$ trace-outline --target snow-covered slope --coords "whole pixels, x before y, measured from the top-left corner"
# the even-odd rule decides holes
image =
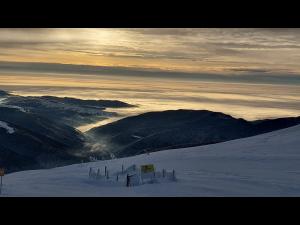
[[[126,158],[80,164],[45,170],[24,171],[11,174],[4,177],[3,196],[300,196],[300,125],[293,127],[257,136],[212,145],[174,150],[169,150]],[[142,185],[133,187],[126,187],[123,181],[107,180],[95,180],[88,177],[90,167],[103,171],[106,165],[111,174],[120,170],[123,163],[125,167],[134,164],[138,165],[153,163],[157,170],[165,169],[170,170],[175,169],[178,181]]]

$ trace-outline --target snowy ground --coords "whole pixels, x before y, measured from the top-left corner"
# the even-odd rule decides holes
[[[300,126],[293,127],[257,136],[218,144],[182,149],[164,151],[127,158],[79,164],[46,170],[24,171],[6,175],[3,179],[3,196],[300,196]],[[121,170],[121,165],[129,166],[133,164],[139,165],[153,163],[157,170],[165,169],[170,170],[175,169],[178,181],[143,185],[127,188],[122,180],[117,182],[113,178],[109,181],[89,179],[88,175],[90,167],[103,171],[106,165],[111,174]]]

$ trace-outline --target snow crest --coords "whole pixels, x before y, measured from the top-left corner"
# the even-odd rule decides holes
[[[15,129],[9,126],[6,122],[0,121],[0,128],[3,128],[7,130],[5,131],[9,134],[13,134],[15,131]]]

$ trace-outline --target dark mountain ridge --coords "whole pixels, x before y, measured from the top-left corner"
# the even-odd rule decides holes
[[[7,172],[11,172],[20,170],[48,168],[65,165],[88,160],[90,153],[87,139],[84,134],[74,128],[75,127],[83,124],[90,123],[111,117],[117,113],[104,111],[108,107],[112,108],[127,107],[134,107],[131,105],[120,101],[100,100],[85,100],[65,97],[41,96],[27,96],[27,97],[9,94],[8,92],[0,90],[0,95],[1,99],[0,106],[0,167],[4,167]]]
[[[0,91],[0,96],[5,96],[9,95],[8,92],[1,90]]]
[[[114,112],[106,112],[105,108],[134,107],[134,106],[120,101],[100,100],[85,100],[73,98],[46,96],[37,97],[31,96],[25,97],[13,95],[0,90],[1,100],[0,105],[0,165],[10,172],[21,170],[47,168],[75,163],[83,160],[88,161],[90,156],[95,156],[99,159],[109,159],[115,157],[125,157],[143,153],[175,148],[180,148],[210,144],[256,135],[300,124],[300,117],[296,117],[249,121],[232,117],[223,113],[204,110],[171,110],[160,112],[152,112],[130,117],[90,130],[84,134],[74,128],[79,125],[93,122],[115,116]]]
[[[0,166],[4,167],[9,172],[20,170],[42,168],[46,168],[78,162],[83,159],[78,154],[84,149],[84,144],[85,140],[84,136],[73,128],[63,124],[42,117],[36,114],[23,112],[17,109],[0,107],[0,120],[2,124],[0,127]],[[8,126],[11,130],[4,127]]]
[[[267,120],[249,121],[242,119],[238,119],[220,112],[213,112],[205,110],[170,110],[161,112],[152,112],[146,113],[136,116],[128,117],[120,120],[91,130],[87,132],[96,142],[102,143],[102,146],[106,146],[107,152],[111,152],[117,157],[122,157],[134,155],[142,153],[156,151],[173,148],[179,148],[203,145],[221,142],[260,134],[296,125],[300,123],[300,117],[290,118],[269,119]]]
[[[38,114],[50,119],[64,123],[73,127],[77,127],[86,124],[95,122],[109,118],[113,116],[117,116],[117,113],[113,112],[105,111],[106,108],[113,108],[136,107],[121,101],[113,100],[87,100],[65,97],[43,96],[26,96],[8,95],[5,100],[5,105],[11,107],[11,106],[19,108],[29,112]]]

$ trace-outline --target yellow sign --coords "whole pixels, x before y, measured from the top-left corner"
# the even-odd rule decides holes
[[[4,168],[0,168],[0,176],[4,176]]]
[[[141,171],[144,173],[154,172],[154,165],[153,164],[150,164],[146,165],[142,165],[141,167]]]

